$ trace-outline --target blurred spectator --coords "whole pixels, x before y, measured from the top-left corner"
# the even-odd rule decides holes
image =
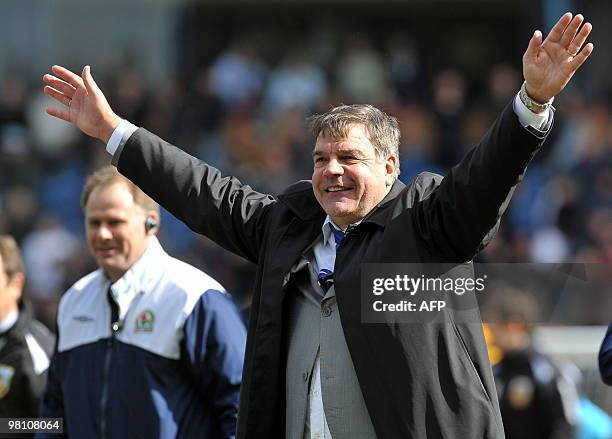
[[[82,217],[78,201],[79,197],[79,186],[83,180],[87,169],[85,161],[77,154],[72,155],[68,154],[63,158],[58,157],[47,163],[45,168],[41,169],[36,188],[39,203],[40,211],[48,213],[55,218],[72,234],[76,234],[82,231]]]
[[[16,124],[23,125],[25,122],[25,116],[26,102],[28,94],[27,85],[25,81],[18,75],[10,73],[0,80],[0,126],[11,124]]]
[[[5,194],[4,205],[0,211],[0,215],[4,217],[5,231],[14,237],[18,242],[22,242],[26,235],[30,233],[35,224],[37,211],[37,200],[32,190],[24,186],[14,186],[7,189]]]
[[[366,103],[379,106],[390,99],[389,78],[389,72],[382,57],[371,45],[366,36],[352,35],[346,41],[347,47],[339,62],[337,69],[337,77],[339,88],[343,95],[345,104]]]
[[[575,88],[569,87],[563,95],[555,102],[555,106],[564,110],[558,113],[559,117],[557,133],[548,146],[550,152],[547,163],[554,171],[569,172],[573,168],[578,161],[582,147],[585,141],[585,134],[590,123],[588,120],[588,107],[585,96],[581,92]]]
[[[435,160],[436,156],[434,126],[432,115],[427,109],[417,104],[411,104],[398,108],[396,112],[401,131],[403,134],[400,145],[400,180],[407,184],[420,173],[426,171],[431,172],[442,173],[443,171]]]
[[[327,72],[331,72],[335,67],[337,60],[339,43],[342,33],[332,19],[325,22],[317,20],[310,32],[308,47],[308,51],[314,62]]]
[[[403,34],[396,34],[388,42],[388,49],[390,77],[397,96],[402,103],[419,101],[424,97],[423,93],[421,73],[421,63],[416,48],[416,43],[409,35]]]
[[[483,312],[486,318],[492,336],[489,340],[499,351],[497,361],[493,368],[505,432],[508,439],[550,439],[575,438],[576,432],[578,395],[575,386],[548,357],[538,352],[532,344],[532,333],[533,325],[540,320],[538,304],[530,293],[505,285],[503,294],[497,294],[489,299]]]
[[[211,68],[209,80],[211,89],[220,99],[223,104],[229,108],[241,107],[252,103],[262,91],[266,69],[263,64],[258,58],[255,50],[248,41],[242,40],[234,43],[215,60]]]
[[[531,239],[530,254],[530,258],[533,262],[548,263],[558,263],[567,259],[569,255],[569,246],[565,237],[557,227],[549,227],[538,230]]]
[[[488,79],[488,92],[494,109],[494,113],[498,112],[509,103],[514,96],[521,85],[521,74],[513,67],[507,64],[499,64],[493,68]]]
[[[109,101],[116,107],[119,114],[128,119],[132,120],[136,120],[141,124],[143,123],[145,110],[147,106],[145,88],[140,75],[131,64],[128,62],[117,66],[112,69],[113,75],[109,78],[112,85],[110,88],[114,90],[113,96],[109,96]]]
[[[37,167],[33,162],[34,156],[29,137],[31,136],[25,125],[13,123],[4,125],[0,124],[0,186],[25,185],[30,186],[34,184],[36,175]]]
[[[270,74],[265,94],[265,105],[268,112],[280,112],[297,108],[310,112],[319,106],[326,91],[326,79],[323,70],[311,61],[307,53],[303,49],[293,48],[285,55],[284,59]]]
[[[479,143],[483,134],[493,122],[498,112],[494,112],[487,106],[485,102],[477,101],[466,107],[463,117],[460,129],[460,141],[461,147],[458,152],[461,155],[465,155],[475,145]],[[507,99],[506,104],[510,103],[510,98]]]
[[[25,238],[22,245],[24,261],[29,273],[28,291],[41,320],[50,327],[54,327],[55,315],[55,309],[60,296],[66,287],[65,283],[66,279],[65,272],[70,265],[70,261],[80,252],[80,242],[64,228],[60,222],[52,216],[43,213],[39,216],[34,228]]]
[[[27,120],[27,126],[29,130],[32,144],[35,150],[48,159],[57,159],[63,155],[74,143],[78,139],[79,133],[70,125],[48,117],[44,108],[54,105],[45,94],[34,94],[29,100],[25,109]]]
[[[180,81],[176,80],[171,87],[165,87],[164,93],[159,99],[159,104],[154,107],[164,107],[164,113],[159,112],[156,121],[157,125],[176,119],[176,132],[172,132],[171,126],[169,130],[156,132],[159,135],[164,135],[179,144],[189,145],[191,153],[197,155],[198,144],[208,137],[216,134],[224,119],[226,117],[222,103],[212,90],[209,78],[211,70],[204,68],[196,72],[193,82],[189,84],[184,84]],[[164,104],[169,101],[180,109],[176,111]]]
[[[54,338],[44,326],[33,318],[22,297],[25,278],[24,266],[15,240],[7,235],[0,235],[0,417],[7,418],[36,417],[39,401],[43,394],[50,357],[53,350]]]
[[[439,73],[433,81],[433,102],[436,118],[438,138],[437,147],[438,155],[437,159],[444,169],[448,169],[459,161],[462,156],[461,126],[466,96],[466,85],[465,80],[461,73],[456,70],[448,69]]]
[[[587,221],[588,236],[591,242],[599,251],[601,255],[601,262],[604,263],[610,264],[612,260],[612,205],[608,208],[600,208],[592,210]]]

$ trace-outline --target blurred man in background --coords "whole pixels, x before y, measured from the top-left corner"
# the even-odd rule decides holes
[[[36,417],[39,401],[44,389],[47,371],[54,343],[54,338],[47,328],[33,318],[21,298],[25,280],[24,268],[19,249],[14,239],[7,235],[0,235],[0,418],[9,417]]]
[[[64,417],[64,431],[71,437],[82,438],[234,438],[245,341],[245,330],[235,305],[222,286],[208,275],[166,254],[155,236],[159,226],[159,206],[109,165],[92,174],[85,184],[82,199],[90,251],[100,268],[81,279],[63,295],[58,312],[58,345],[51,363],[49,379],[40,412],[42,417]]]
[[[576,437],[578,396],[575,384],[563,374],[550,358],[536,350],[532,342],[532,331],[535,323],[539,321],[539,305],[532,295],[522,290],[506,285],[495,288],[482,313],[488,321],[495,347],[499,349],[500,360],[492,366],[505,430],[507,439],[568,439]]]

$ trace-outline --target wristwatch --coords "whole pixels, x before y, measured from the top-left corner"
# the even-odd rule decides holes
[[[547,109],[551,107],[554,97],[547,102],[543,103],[536,101],[529,96],[526,90],[526,82],[523,83],[519,92],[519,98],[524,105],[531,111],[534,113],[544,113]]]

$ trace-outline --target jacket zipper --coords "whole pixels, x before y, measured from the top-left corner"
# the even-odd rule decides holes
[[[106,342],[106,349],[103,368],[102,387],[100,413],[100,435],[101,439],[107,439],[107,409],[109,393],[110,370],[112,362],[114,340],[118,331],[121,329],[121,325],[119,321],[119,311],[118,306],[114,299],[113,299],[110,286],[107,292],[107,297],[111,313],[111,333]]]
[[[115,336],[115,331],[113,331],[109,339],[107,339],[106,346],[106,350],[103,369],[103,378],[101,399],[100,422],[100,433],[101,439],[107,439],[107,434],[106,412],[108,401],[110,368],[112,359],[113,347],[113,343]]]

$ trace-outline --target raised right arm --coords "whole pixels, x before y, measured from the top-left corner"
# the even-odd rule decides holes
[[[138,129],[130,135],[120,151],[116,152],[113,162],[117,164],[119,170],[150,196],[195,231],[206,235],[225,248],[256,263],[267,226],[268,213],[275,202],[273,197],[257,192],[233,178],[221,176],[218,170],[191,156],[143,129]],[[86,134],[107,143],[122,120],[113,111],[91,75],[89,66],[85,67],[80,76],[60,66],[52,66],[52,73],[42,76],[45,83],[44,92],[62,104],[63,108],[48,108],[46,113],[73,124]]]
[[[128,139],[121,151],[117,151],[113,161],[121,172],[161,205],[196,232],[206,235],[225,248],[251,261],[256,263],[267,226],[269,212],[276,200],[271,196],[257,192],[234,177],[225,177],[215,168],[175,147],[144,129],[138,129]]]

